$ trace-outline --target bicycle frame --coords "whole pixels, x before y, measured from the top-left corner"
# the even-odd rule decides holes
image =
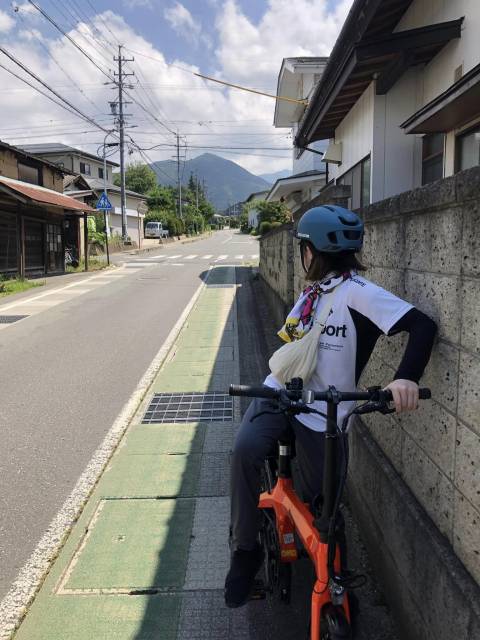
[[[329,586],[328,555],[328,527],[330,518],[333,513],[336,495],[337,425],[337,402],[333,401],[327,403],[327,424],[324,466],[324,497],[319,529],[315,524],[315,519],[306,504],[302,502],[295,492],[292,480],[290,466],[290,446],[280,443],[278,477],[273,491],[261,493],[258,505],[260,509],[273,509],[275,513],[280,549],[280,562],[293,562],[298,558],[294,538],[294,530],[298,534],[315,567],[316,577],[311,600],[311,640],[319,640],[322,610],[329,602],[338,606],[339,602],[333,603]],[[341,603],[347,620],[350,625],[350,613],[347,595],[344,591]],[[338,575],[341,570],[340,551],[337,543],[333,568]]]

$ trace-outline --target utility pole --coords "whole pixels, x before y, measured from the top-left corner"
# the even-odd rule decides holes
[[[196,174],[195,179],[196,198],[196,212],[198,215],[199,211],[199,190],[198,177]]]
[[[117,47],[119,52],[118,58],[114,56],[114,61],[118,63],[118,72],[114,72],[118,79],[117,85],[118,87],[118,97],[119,113],[117,121],[120,139],[120,166],[121,188],[121,204],[122,226],[122,238],[125,243],[128,239],[128,227],[126,209],[125,178],[124,138],[125,118],[126,114],[124,112],[124,105],[132,103],[124,101],[123,97],[124,83],[125,76],[133,76],[134,72],[128,73],[124,73],[122,65],[126,62],[132,62],[135,58],[126,58],[122,56],[122,44]]]
[[[182,189],[180,173],[180,138],[177,130],[176,136],[177,156],[177,181],[178,203],[178,213],[180,220],[183,216],[182,209]]]

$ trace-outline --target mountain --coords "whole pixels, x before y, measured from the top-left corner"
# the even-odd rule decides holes
[[[182,164],[181,170],[183,174],[182,184],[186,186],[192,173],[200,182],[204,181],[208,198],[218,211],[222,211],[232,204],[246,199],[252,193],[267,190],[271,187],[266,180],[251,173],[235,163],[211,153],[205,153]],[[167,160],[150,165],[157,176],[159,184],[166,185],[176,185],[177,177],[177,167],[175,161]]]
[[[291,176],[292,172],[291,170],[283,170],[273,173],[260,174],[259,177],[263,179],[273,185],[276,181],[276,180],[287,177]]]

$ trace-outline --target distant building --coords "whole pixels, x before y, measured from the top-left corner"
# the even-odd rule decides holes
[[[119,164],[110,160],[106,159],[106,173],[104,177],[104,159],[97,156],[69,146],[57,143],[38,144],[26,145],[21,148],[32,154],[48,160],[77,175],[77,179],[67,178],[65,182],[65,192],[74,197],[90,204],[95,207],[96,202],[104,189],[104,182],[106,177],[106,189],[113,208],[108,214],[108,222],[110,235],[122,235],[122,221],[120,197],[120,188],[113,183],[113,169],[118,168]],[[145,196],[127,189],[126,197],[127,230],[128,236],[140,246],[143,235],[143,223],[144,213],[138,213],[138,207],[140,203],[146,204]],[[80,180],[80,176],[84,181]]]
[[[232,216],[238,216],[242,213],[243,209],[244,202],[240,201],[231,205],[225,209],[222,215],[229,217]]]
[[[19,148],[0,141],[0,273],[8,275],[37,276],[62,273],[65,269],[65,244],[71,244],[78,250],[80,245],[80,232],[79,217],[91,210],[87,205],[63,194],[63,181],[66,170],[50,162],[34,156]]]
[[[277,95],[300,101],[294,102],[278,99],[276,101],[274,117],[274,127],[279,128],[291,128],[294,140],[307,105],[301,103],[302,100],[308,101],[311,97],[322,76],[328,61],[328,57],[296,57],[283,59],[277,82]],[[322,162],[322,153],[326,148],[326,142],[320,141],[307,146],[319,153],[315,153],[296,146],[293,147],[292,174],[299,174],[311,171],[325,171],[325,166]]]
[[[249,209],[248,214],[248,224],[249,228],[258,228],[258,217],[259,211],[254,207]],[[265,201],[269,191],[265,190],[266,191],[255,192],[249,195],[244,204],[246,204],[256,200]]]
[[[309,171],[277,180],[268,193],[265,199],[268,202],[281,202],[285,204],[295,219],[305,207],[304,205],[317,197],[325,184],[326,178],[325,169],[321,171]]]

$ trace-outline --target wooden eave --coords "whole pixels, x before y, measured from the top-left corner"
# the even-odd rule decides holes
[[[463,18],[456,20],[414,29],[392,33],[374,38],[366,38],[353,46],[349,57],[345,62],[343,69],[338,70],[335,81],[319,89],[304,117],[295,143],[302,148],[313,141],[335,137],[335,130],[357,101],[374,78],[376,78],[376,93],[380,95],[386,93],[409,67],[428,63],[451,39],[460,37]]]

